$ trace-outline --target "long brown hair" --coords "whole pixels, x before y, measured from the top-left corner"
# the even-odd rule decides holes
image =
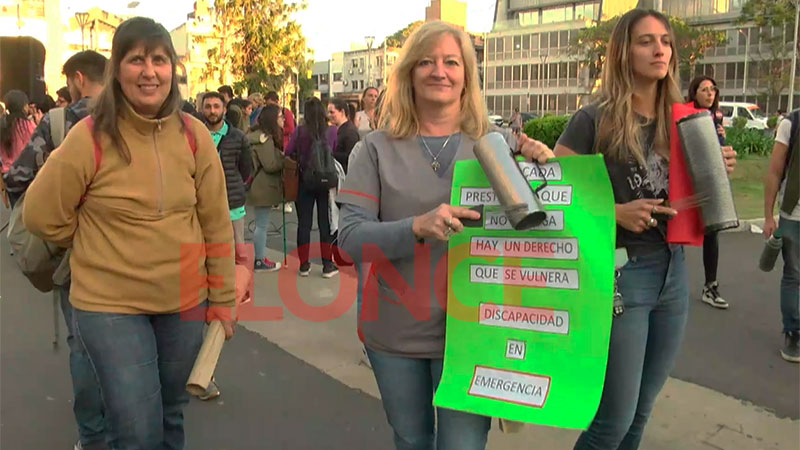
[[[702,108],[697,102],[697,92],[703,81],[710,81],[716,89],[717,85],[714,79],[706,75],[702,75],[694,78],[689,85],[687,101],[694,102],[694,106],[697,108]],[[719,90],[717,89],[715,93],[714,99],[710,108],[707,108],[714,114],[719,108]]]
[[[146,54],[158,48],[164,49],[170,58],[172,69],[172,80],[169,94],[155,117],[162,118],[179,111],[182,101],[178,85],[178,79],[176,72],[178,58],[169,34],[165,28],[150,18],[136,17],[127,20],[118,27],[113,37],[112,44],[111,59],[106,66],[104,87],[97,99],[92,112],[92,116],[95,122],[94,129],[95,138],[99,139],[101,134],[107,135],[118,150],[122,158],[127,162],[131,163],[131,153],[119,130],[118,123],[119,117],[125,100],[118,78],[121,62],[127,53],[140,44],[144,44]]]
[[[269,104],[271,105],[264,106],[258,118],[256,129],[267,135],[272,137],[273,142],[276,148],[283,150],[283,131],[277,121],[279,116],[282,112],[282,108],[277,105]]]
[[[641,20],[647,17],[654,17],[663,24],[670,36],[670,45],[672,52],[666,77],[658,81],[656,100],[656,133],[654,143],[654,150],[666,158],[669,158],[669,135],[672,104],[682,101],[677,81],[678,54],[672,29],[666,16],[654,10],[634,9],[623,15],[614,28],[608,47],[603,69],[599,108],[602,111],[598,126],[598,136],[595,143],[596,149],[618,161],[626,161],[632,156],[640,165],[645,166],[644,150],[640,139],[641,123],[634,112],[632,103],[634,84],[634,75],[631,54],[632,29]]]

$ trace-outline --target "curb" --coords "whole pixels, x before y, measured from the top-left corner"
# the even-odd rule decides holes
[[[739,226],[735,228],[723,231],[724,232],[749,232],[759,234],[762,232],[765,220],[764,218],[758,218],[754,219],[740,220]],[[777,223],[779,216],[777,215],[774,217]]]

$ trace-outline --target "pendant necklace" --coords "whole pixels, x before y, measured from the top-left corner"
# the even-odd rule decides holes
[[[442,146],[435,156],[433,154],[423,136],[420,136],[424,146],[432,159],[431,168],[437,173],[441,166],[438,160],[439,155],[440,155],[449,142],[449,141],[453,134],[447,137],[447,138]]]

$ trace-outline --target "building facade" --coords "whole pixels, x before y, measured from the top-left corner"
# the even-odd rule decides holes
[[[467,6],[466,2],[459,0],[431,0],[430,4],[426,9],[426,14],[425,21],[443,21],[464,30],[466,29],[467,21]]]
[[[384,86],[391,69],[399,56],[399,49],[378,47],[370,49],[360,48],[334,54],[331,60],[316,62],[311,73],[323,101],[333,97],[343,97],[349,99],[360,99],[360,94],[369,86],[380,88]]]
[[[758,41],[759,29],[735,24],[745,0],[663,0],[656,2],[628,0],[498,0],[494,25],[486,44],[486,101],[489,112],[509,118],[515,108],[537,114],[570,114],[590,99],[597,83],[580,56],[570,53],[569,45],[579,31],[599,20],[605,20],[623,13],[639,5],[649,7],[660,6],[665,14],[682,18],[692,25],[707,27],[726,32],[728,44],[710,50],[696,65],[695,74],[681,73],[681,79],[685,93],[690,77],[696,74],[707,74],[715,78],[721,90],[721,100],[754,102],[770,113],[788,105],[788,83],[781,89],[780,83],[771,83],[765,75],[765,64],[756,63],[772,59],[769,49]],[[788,27],[775,31],[785,37],[790,50],[793,30]],[[768,95],[769,86],[780,92]],[[790,65],[783,61],[787,73]],[[795,105],[800,104],[796,95]],[[785,57],[791,58],[791,50]]]

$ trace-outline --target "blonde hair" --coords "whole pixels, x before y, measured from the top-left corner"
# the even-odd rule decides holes
[[[677,79],[678,54],[672,29],[667,18],[657,11],[640,9],[634,9],[622,16],[613,31],[609,42],[603,70],[599,105],[601,116],[598,125],[598,136],[595,143],[596,149],[618,161],[627,161],[632,155],[641,166],[645,165],[644,151],[640,137],[642,124],[635,114],[632,104],[634,84],[634,75],[631,54],[632,28],[641,20],[647,17],[654,17],[662,23],[669,34],[672,53],[668,66],[667,76],[658,81],[656,100],[656,132],[654,142],[654,150],[665,158],[669,158],[669,139],[672,105],[682,101]]]
[[[395,138],[406,138],[418,134],[420,126],[416,110],[412,78],[413,71],[417,64],[444,34],[448,34],[454,37],[460,48],[464,65],[465,79],[464,90],[461,96],[461,112],[460,130],[474,139],[478,139],[488,132],[489,125],[488,116],[480,93],[476,53],[468,35],[462,31],[443,22],[436,21],[423,24],[407,39],[389,77],[378,120],[379,128],[387,131],[389,135]]]

